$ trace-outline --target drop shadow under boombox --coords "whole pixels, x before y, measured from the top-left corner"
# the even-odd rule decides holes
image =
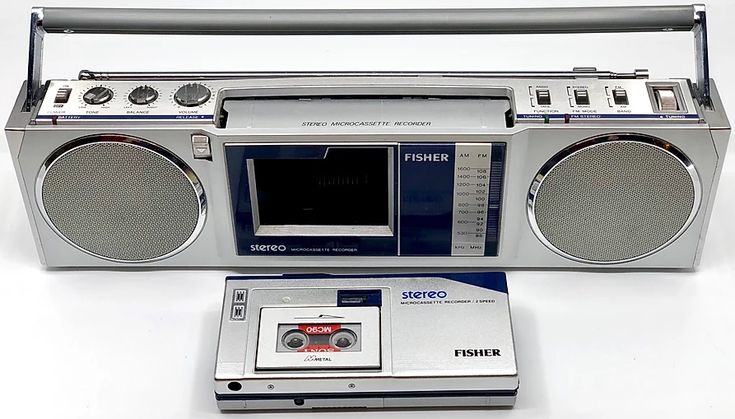
[[[555,13],[554,9],[518,11],[442,11],[451,27],[437,26],[433,11],[324,11],[303,17],[294,27],[291,11],[270,11],[267,17],[252,11],[115,11],[94,9],[46,9],[33,12],[30,74],[12,111],[6,133],[41,260],[50,267],[259,267],[634,268],[693,268],[698,263],[731,130],[720,99],[707,70],[705,12],[699,5],[631,8],[574,9],[577,13]],[[40,82],[40,52],[44,33],[110,33],[351,34],[387,33],[385,24],[407,13],[413,16],[392,33],[522,33],[587,32],[593,26],[604,32],[693,30],[697,43],[698,79],[650,79],[643,70],[628,74],[582,69],[567,72],[471,73],[81,73],[79,79]],[[157,27],[160,22],[192,22],[193,12],[199,25],[190,30]],[[502,24],[504,18],[520,22],[512,31]]]

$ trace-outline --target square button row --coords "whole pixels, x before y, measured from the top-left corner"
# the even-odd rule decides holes
[[[552,101],[549,89],[535,89],[536,102],[538,105],[545,106],[551,105]],[[577,105],[590,105],[590,97],[587,89],[576,89],[573,91],[574,101]],[[627,93],[624,89],[613,89],[612,92],[613,100],[616,105],[628,105],[629,103]]]

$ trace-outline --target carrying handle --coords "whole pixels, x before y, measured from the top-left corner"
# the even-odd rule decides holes
[[[45,33],[223,35],[373,35],[424,34],[529,34],[694,31],[696,47],[696,93],[698,101],[705,106],[710,106],[710,97],[705,7],[700,5],[666,6],[490,9],[392,9],[318,10],[136,9],[76,8],[40,8],[32,10],[26,107],[30,109],[40,97],[43,39]]]

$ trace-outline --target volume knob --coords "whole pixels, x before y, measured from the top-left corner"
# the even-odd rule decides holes
[[[174,99],[179,105],[187,107],[192,107],[201,105],[207,102],[211,96],[211,91],[204,85],[197,83],[191,83],[183,86],[174,94]]]
[[[84,93],[83,98],[84,102],[91,105],[100,105],[105,103],[109,101],[113,98],[114,94],[112,90],[106,87],[102,86],[98,86],[90,89]]]

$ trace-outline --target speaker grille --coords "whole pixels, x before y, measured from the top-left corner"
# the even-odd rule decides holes
[[[617,135],[590,140],[574,146],[549,161],[537,176],[529,196],[531,224],[538,237],[554,251],[573,259],[595,263],[617,263],[637,259],[659,250],[681,234],[693,217],[699,204],[699,181],[691,163],[671,145],[657,139],[634,135]]]
[[[81,249],[96,256],[117,261],[136,262],[153,260],[168,256],[182,249],[195,237],[203,222],[205,204],[203,192],[196,177],[183,163],[164,150],[144,141],[120,136],[97,136],[67,148],[50,159],[39,177],[39,201],[47,219],[64,239]]]

